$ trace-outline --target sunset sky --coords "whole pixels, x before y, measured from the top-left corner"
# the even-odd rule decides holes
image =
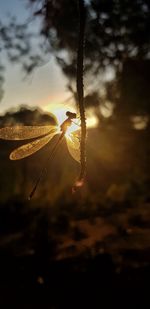
[[[5,55],[3,55],[4,59],[4,63],[6,63],[5,81],[4,88],[5,93],[3,98],[0,104],[0,113],[2,113],[10,108],[14,108],[21,104],[26,104],[32,106],[38,106],[44,108],[50,104],[59,103],[63,102],[69,95],[66,89],[67,80],[62,74],[60,69],[56,63],[53,56],[50,54],[50,60],[44,65],[36,69],[30,77],[26,77],[24,72],[20,69],[19,65],[10,65],[6,59],[5,61]],[[16,0],[10,1],[0,0],[0,18],[3,20],[7,19],[9,13],[16,16],[18,21],[25,22],[29,18],[31,13],[27,8],[27,2],[24,0]],[[34,27],[34,23],[31,22],[31,27]]]

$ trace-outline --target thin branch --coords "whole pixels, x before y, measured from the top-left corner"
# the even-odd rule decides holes
[[[83,81],[84,63],[83,65],[84,57],[84,43],[85,23],[85,11],[84,0],[78,0],[79,12],[79,39],[78,43],[77,64],[77,92],[79,108],[81,123],[81,135],[80,150],[81,152],[80,156],[81,164],[81,168],[79,177],[79,181],[83,181],[86,171],[86,120],[85,116],[84,97],[84,86]]]

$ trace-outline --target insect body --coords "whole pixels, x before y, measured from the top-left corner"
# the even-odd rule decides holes
[[[72,119],[75,119],[76,117],[76,113],[72,113],[68,111],[66,113],[67,118],[68,117],[60,126],[61,131],[65,134],[68,128],[69,127],[70,127],[72,123]]]
[[[0,138],[6,140],[22,140],[35,139],[28,143],[21,146],[10,153],[10,160],[18,160],[26,157],[31,155],[39,150],[47,144],[55,135],[59,134],[60,136],[59,141],[65,136],[66,138],[68,149],[70,153],[75,160],[79,162],[80,161],[79,142],[79,129],[76,124],[68,134],[68,129],[71,129],[72,124],[72,120],[76,118],[76,113],[66,112],[67,119],[59,126],[61,127],[51,125],[47,126],[25,126],[5,127],[0,129]]]
[[[5,127],[0,129],[0,138],[6,140],[21,140],[34,139],[34,140],[17,148],[10,153],[10,160],[17,160],[22,159],[33,154],[49,143],[54,136],[59,134],[60,135],[58,140],[54,146],[51,152],[49,157],[46,162],[46,164],[42,170],[40,176],[37,181],[30,195],[30,198],[35,191],[38,184],[46,168],[47,163],[52,159],[60,143],[65,136],[67,143],[68,149],[71,155],[76,161],[80,162],[80,144],[79,137],[80,131],[78,127],[73,125],[73,119],[76,119],[76,114],[68,111],[66,113],[67,119],[59,126],[61,127],[51,125],[47,126],[25,126]]]

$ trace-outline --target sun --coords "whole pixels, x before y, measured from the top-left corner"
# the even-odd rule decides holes
[[[45,110],[51,113],[55,116],[56,116],[56,121],[59,129],[61,124],[65,121],[66,117],[66,113],[68,109],[68,107],[67,107],[61,103],[50,103],[46,105],[44,109]],[[94,110],[93,108],[89,108],[87,111],[86,116],[86,120],[87,128],[96,128],[98,125],[99,121],[97,117],[94,112]],[[80,130],[80,121],[78,117],[75,121],[74,120],[69,128],[68,128],[66,133],[65,134],[66,138],[69,138],[69,135],[74,132]],[[72,104],[70,111],[74,113],[76,112],[76,110]]]

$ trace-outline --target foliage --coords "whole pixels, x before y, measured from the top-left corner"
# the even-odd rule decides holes
[[[99,70],[106,67],[110,64],[118,68],[118,65],[123,62],[126,57],[139,57],[140,59],[148,57],[150,44],[149,29],[150,3],[146,0],[139,1],[137,0],[132,1],[125,0],[121,1],[113,0],[102,1],[96,0],[91,0],[86,2],[87,17],[86,42],[86,49],[85,53],[86,61],[86,69],[91,69],[94,74],[98,73]],[[59,62],[64,72],[71,78],[75,69],[69,70],[70,67],[74,68],[76,56],[78,20],[77,4],[76,0],[72,1],[70,6],[70,0],[63,0],[47,1],[40,1],[41,9],[34,14],[42,17],[42,24],[41,33],[48,38],[51,46],[55,52],[66,50],[66,52],[64,57],[58,59]],[[32,5],[33,1],[28,0]]]
[[[95,77],[98,82],[102,73],[110,67],[120,71],[125,60],[129,58],[142,60],[149,58],[150,44],[150,5],[148,0],[132,0],[134,1],[124,0],[120,1],[116,0],[107,0],[105,1],[93,0],[86,1],[87,19],[85,49],[85,72],[88,79],[92,80],[92,88],[99,92],[99,81],[95,87],[94,83]],[[33,18],[39,18],[40,27],[39,32],[35,34],[28,24],[18,24],[15,19],[9,20],[7,25],[2,22],[0,24],[1,50],[5,50],[10,61],[22,62],[23,69],[29,74],[33,69],[44,61],[47,61],[47,57],[50,53],[54,54],[58,63],[69,80],[69,83],[75,90],[74,83],[76,76],[76,54],[78,38],[78,15],[77,0],[59,0],[53,1],[45,0],[26,0],[31,6],[29,11]],[[36,50],[34,42],[39,37]]]

